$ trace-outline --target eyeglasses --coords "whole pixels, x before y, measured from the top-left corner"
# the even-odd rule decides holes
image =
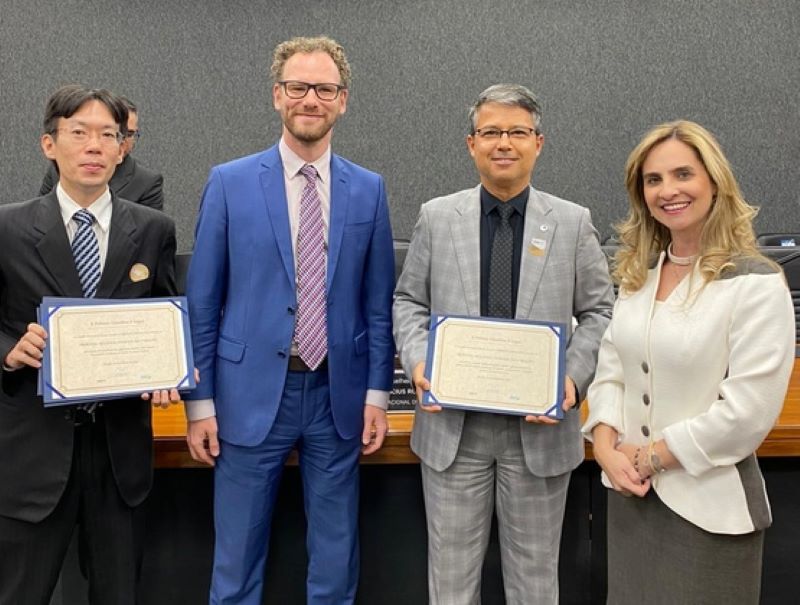
[[[112,130],[92,131],[79,127],[73,127],[71,128],[61,128],[53,130],[49,134],[54,135],[56,131],[63,133],[66,140],[71,143],[79,145],[83,145],[89,142],[91,138],[97,137],[101,145],[106,146],[116,146],[122,143],[125,138],[121,132]]]
[[[536,134],[538,134],[535,128],[517,127],[505,130],[493,127],[488,127],[481,129],[476,129],[475,134],[484,140],[491,141],[496,141],[502,138],[503,134],[507,134],[509,139],[518,140],[527,140]]]
[[[346,89],[346,86],[333,83],[325,83],[313,84],[300,81],[279,81],[278,84],[282,85],[287,96],[293,99],[301,99],[305,97],[310,89],[314,90],[316,95],[320,100],[327,101],[333,101],[338,97],[341,90]]]
[[[139,130],[128,130],[127,135],[126,133],[125,138],[129,139],[133,139],[135,143],[136,142],[140,139],[141,135],[141,131]]]

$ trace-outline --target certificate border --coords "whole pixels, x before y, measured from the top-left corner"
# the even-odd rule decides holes
[[[194,361],[188,310],[188,302],[185,296],[170,297],[131,299],[104,299],[88,298],[44,297],[37,311],[38,322],[50,333],[50,321],[54,313],[63,307],[136,305],[141,306],[171,302],[180,312],[184,349],[186,353],[187,373],[172,389],[189,390],[196,387],[194,372]],[[52,372],[53,368],[52,347],[46,346],[43,353],[42,366],[39,373],[37,394],[42,396],[45,407],[54,407],[75,404],[88,401],[104,401],[125,398],[142,394],[141,390],[124,391],[102,396],[95,395],[66,397],[52,385]]]
[[[449,314],[445,315],[431,314],[430,318],[425,370],[424,374],[427,380],[431,381],[433,369],[433,358],[437,343],[438,329],[442,323],[449,319],[457,319],[498,323],[527,324],[548,327],[555,333],[558,341],[558,366],[556,384],[563,387],[558,392],[562,394],[545,412],[537,414],[518,410],[499,407],[488,408],[474,405],[461,405],[457,403],[440,401],[429,391],[424,391],[422,405],[439,405],[443,407],[468,411],[478,411],[523,416],[532,415],[545,416],[560,420],[564,418],[564,411],[562,406],[563,388],[566,369],[566,325],[559,322],[550,322],[531,320],[491,318]]]

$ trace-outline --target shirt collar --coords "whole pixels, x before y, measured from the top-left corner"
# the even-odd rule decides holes
[[[330,178],[331,149],[329,145],[323,154],[313,162],[307,162],[301,158],[293,151],[289,147],[281,136],[279,144],[279,151],[283,165],[285,174],[287,178],[291,179],[298,175],[301,168],[307,164],[313,165],[322,183],[328,183]]]
[[[480,191],[480,198],[482,211],[485,215],[489,215],[499,204],[504,203],[511,204],[515,211],[520,215],[524,215],[526,206],[530,192],[530,187],[528,186],[516,196],[505,202],[503,202],[491,194],[485,187],[481,186]]]
[[[112,203],[110,190],[106,187],[104,192],[91,204],[86,209],[90,211],[101,230],[105,233],[109,229],[112,211]],[[65,226],[69,223],[75,213],[83,208],[78,204],[68,195],[59,182],[56,188],[56,193],[63,222]]]

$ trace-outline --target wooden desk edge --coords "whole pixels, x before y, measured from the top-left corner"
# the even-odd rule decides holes
[[[361,464],[415,464],[419,462],[418,457],[410,450],[409,443],[410,435],[413,424],[413,413],[391,413],[389,417],[390,429],[382,448],[370,456],[362,456]],[[172,433],[157,432],[154,442],[156,468],[208,468],[191,459],[186,444],[184,434],[173,426]],[[759,457],[800,457],[800,424],[789,424],[781,423],[772,430],[758,451]],[[591,444],[585,443],[585,453],[587,461],[593,459]],[[287,463],[292,464],[298,463],[294,452]]]
[[[163,410],[154,410],[155,448],[155,464],[157,468],[206,468],[190,458],[185,440],[185,419],[182,403]],[[800,364],[796,358],[782,413],[778,421],[757,452],[760,457],[800,457]],[[409,447],[409,441],[414,419],[414,413],[389,413],[389,433],[381,450],[370,456],[362,456],[361,464],[417,464],[419,460]],[[593,459],[591,444],[585,443],[586,460]],[[287,463],[296,465],[296,455],[293,454]],[[583,404],[581,413],[585,416],[588,407]]]

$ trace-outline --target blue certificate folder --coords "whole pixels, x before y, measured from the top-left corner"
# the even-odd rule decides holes
[[[38,394],[42,396],[45,407],[77,404],[89,401],[101,401],[135,396],[148,391],[175,388],[185,391],[196,388],[187,301],[185,297],[177,297],[134,299],[100,299],[45,297],[37,311],[38,321],[48,333],[48,341],[45,348],[39,376]],[[174,337],[182,342],[184,358],[179,360],[180,371],[170,383],[148,384],[124,385],[115,385],[107,391],[102,388],[91,388],[91,393],[74,394],[63,388],[58,375],[59,364],[55,358],[57,346],[53,341],[53,329],[61,311],[88,309],[101,305],[109,308],[127,306],[133,306],[138,310],[153,311],[166,305],[173,305],[177,312],[170,328],[172,332],[163,334],[164,337]],[[70,353],[65,350],[59,353],[64,359]],[[125,358],[121,358],[119,363],[124,365]]]
[[[563,323],[431,314],[425,375],[431,383],[431,390],[424,393],[423,404],[475,411],[520,415],[541,415],[562,420],[565,372],[567,328]]]

